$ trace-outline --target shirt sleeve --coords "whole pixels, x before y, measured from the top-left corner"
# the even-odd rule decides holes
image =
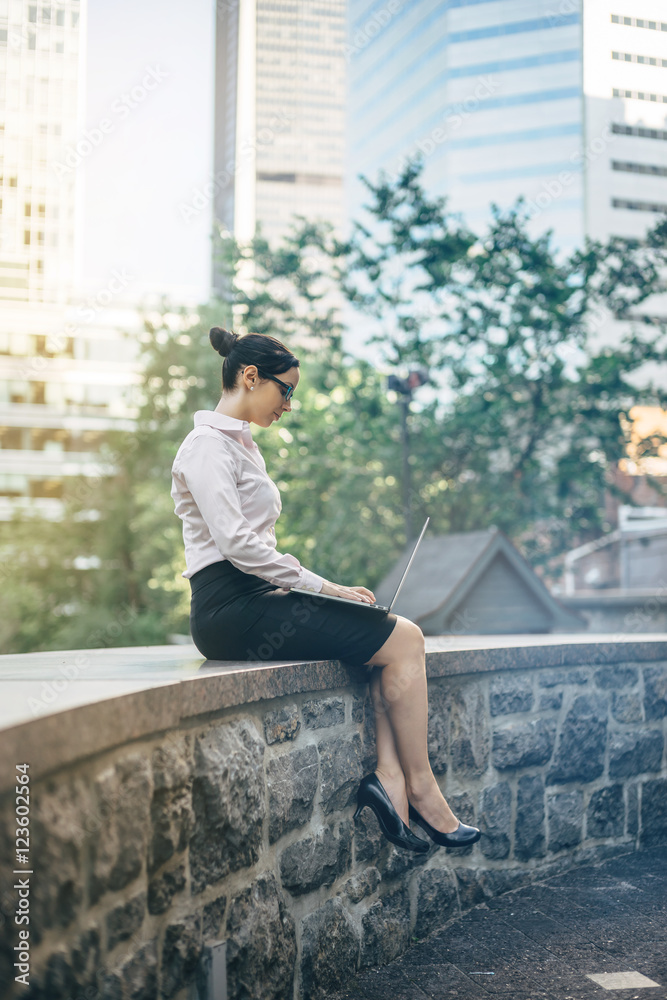
[[[210,447],[210,440],[203,444],[201,438],[195,438],[187,450],[186,461],[181,464],[181,474],[221,555],[242,571],[259,577],[281,588],[298,587],[320,593],[325,579],[308,570],[292,554],[281,554],[258,535],[243,514],[237,484],[234,457],[222,447]]]

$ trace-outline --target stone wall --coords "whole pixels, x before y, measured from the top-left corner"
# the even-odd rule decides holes
[[[355,828],[351,817],[358,780],[375,766],[373,720],[365,686],[352,684],[327,691],[297,693],[211,712],[171,731],[145,736],[48,774],[32,784],[31,987],[3,993],[38,1000],[149,1000],[192,997],[198,982],[201,996],[217,952],[212,942],[225,941],[229,998],[320,1000],[359,968],[384,964],[467,908],[542,875],[617,852],[667,842],[667,660],[518,667],[506,650],[468,673],[447,673],[447,654],[429,655],[430,689],[429,748],[432,766],[460,819],[480,825],[485,835],[475,847],[454,851],[433,847],[426,856],[412,855],[389,846],[368,808]],[[0,837],[3,918],[0,983],[11,984],[15,959],[14,790],[2,798]]]

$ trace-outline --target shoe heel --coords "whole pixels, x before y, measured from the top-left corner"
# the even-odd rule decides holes
[[[364,807],[364,805],[358,805],[356,810],[353,816],[353,819],[355,823],[357,822]]]

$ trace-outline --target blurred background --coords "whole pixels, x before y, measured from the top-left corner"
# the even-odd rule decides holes
[[[124,0],[0,0],[0,549],[2,652],[188,641],[188,602],[180,530],[169,496],[171,461],[198,408],[215,408],[220,392],[219,360],[206,341],[209,325],[272,332],[301,356],[304,376],[290,424],[253,433],[284,496],[278,546],[330,580],[379,587],[394,577],[405,547],[430,513],[433,532],[420,578],[429,585],[406,593],[406,611],[439,633],[566,630],[647,631],[667,629],[667,400],[665,375],[667,215],[667,12],[658,0],[225,0],[135,5]]]

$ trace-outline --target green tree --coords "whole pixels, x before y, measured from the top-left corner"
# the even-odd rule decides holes
[[[666,324],[652,324],[648,330],[631,329],[617,345],[601,342],[597,328],[611,318],[626,320],[661,285],[667,249],[667,224],[660,221],[643,243],[615,237],[608,245],[587,241],[584,249],[559,262],[550,231],[536,238],[529,235],[529,216],[522,200],[505,212],[494,206],[488,232],[477,238],[447,210],[444,199],[430,199],[419,183],[420,164],[411,162],[396,181],[369,182],[371,223],[357,226],[348,244],[337,247],[335,262],[349,300],[380,323],[379,340],[393,365],[423,362],[440,378],[444,404],[432,413],[441,440],[424,448],[413,430],[420,467],[428,469],[431,488],[440,481],[439,502],[431,507],[435,531],[463,531],[498,525],[517,541],[534,564],[543,564],[579,542],[596,536],[610,526],[604,523],[604,493],[615,488],[608,471],[623,457],[628,443],[629,409],[639,403],[664,406],[667,395],[659,378],[649,379],[638,389],[632,378],[650,362],[663,364],[667,359]],[[652,439],[643,446],[654,450],[662,442]]]

